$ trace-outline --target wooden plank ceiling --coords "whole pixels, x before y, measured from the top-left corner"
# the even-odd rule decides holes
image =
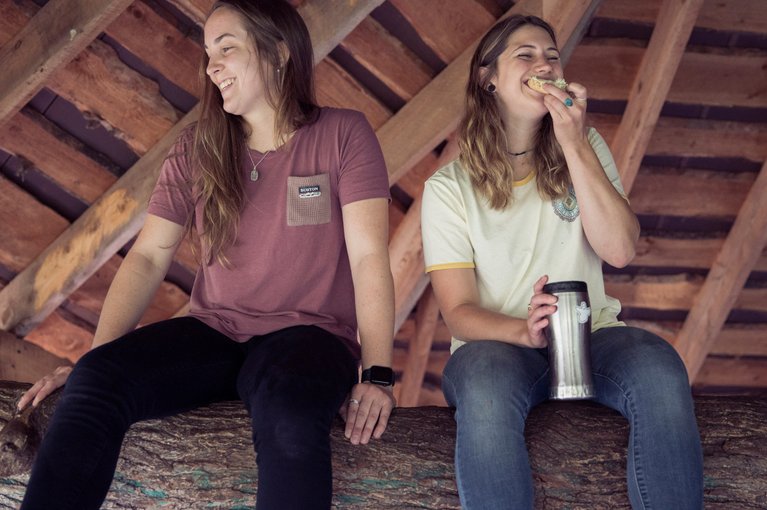
[[[322,104],[362,110],[377,131],[386,158],[392,187],[390,250],[396,290],[397,326],[395,364],[401,380],[398,389],[401,405],[442,404],[439,375],[448,357],[449,336],[423,272],[419,212],[424,179],[457,154],[452,135],[459,119],[465,74],[475,42],[495,20],[513,11],[543,15],[555,26],[567,63],[566,78],[588,86],[590,121],[611,144],[643,229],[637,257],[627,269],[605,268],[608,292],[622,301],[625,321],[649,328],[672,342],[683,356],[697,391],[767,392],[767,4],[762,0],[449,0],[370,0],[364,1],[292,0],[306,19],[315,44],[318,98]],[[107,287],[144,217],[146,200],[164,155],[179,129],[196,117],[201,23],[213,0],[149,0],[106,2],[94,0],[0,0],[0,116],[0,331],[0,377],[31,381],[57,361],[52,356],[74,361],[87,350]],[[172,316],[186,305],[195,264],[189,245],[184,247],[142,322],[147,323]]]

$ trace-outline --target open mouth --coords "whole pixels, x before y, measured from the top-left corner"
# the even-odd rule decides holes
[[[235,78],[231,78],[223,81],[218,84],[219,87],[221,91],[223,91],[233,84],[235,80],[233,79]]]

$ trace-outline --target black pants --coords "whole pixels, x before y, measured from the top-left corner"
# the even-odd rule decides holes
[[[218,401],[241,398],[250,413],[259,475],[257,509],[326,509],[330,507],[332,482],[329,430],[336,412],[357,377],[356,361],[341,339],[315,326],[296,326],[253,338],[243,345],[235,342],[194,318],[180,318],[149,325],[93,350],[81,358],[70,375],[34,465],[22,509],[99,509],[111,484],[124,435],[132,423],[142,420],[163,417]]]

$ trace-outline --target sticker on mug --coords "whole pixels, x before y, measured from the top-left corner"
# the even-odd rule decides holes
[[[583,324],[587,322],[591,313],[590,308],[584,300],[575,309],[577,316],[577,320],[579,324]]]

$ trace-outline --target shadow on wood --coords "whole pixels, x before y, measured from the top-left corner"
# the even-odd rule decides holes
[[[240,402],[224,402],[169,418],[142,422],[131,428],[126,439],[105,508],[186,508],[202,505],[230,508],[250,508],[254,505],[257,479],[247,416]],[[352,446],[344,439],[340,418],[332,433],[334,477],[334,509],[456,509],[460,508],[454,479],[453,456],[455,426],[450,409],[434,407],[396,409],[385,437],[366,446]],[[534,409],[528,421],[526,433],[535,479],[537,509],[606,509],[629,508],[625,480],[625,456],[628,428],[625,420],[615,412],[590,402],[548,402]],[[767,507],[767,399],[758,397],[717,397],[696,397],[696,407],[704,451],[706,509],[762,509]],[[28,480],[29,462],[37,446],[36,437],[43,434],[55,403],[55,395],[24,419],[0,432],[0,509],[17,508]],[[28,385],[0,381],[0,420],[6,424],[13,415],[16,401]]]

